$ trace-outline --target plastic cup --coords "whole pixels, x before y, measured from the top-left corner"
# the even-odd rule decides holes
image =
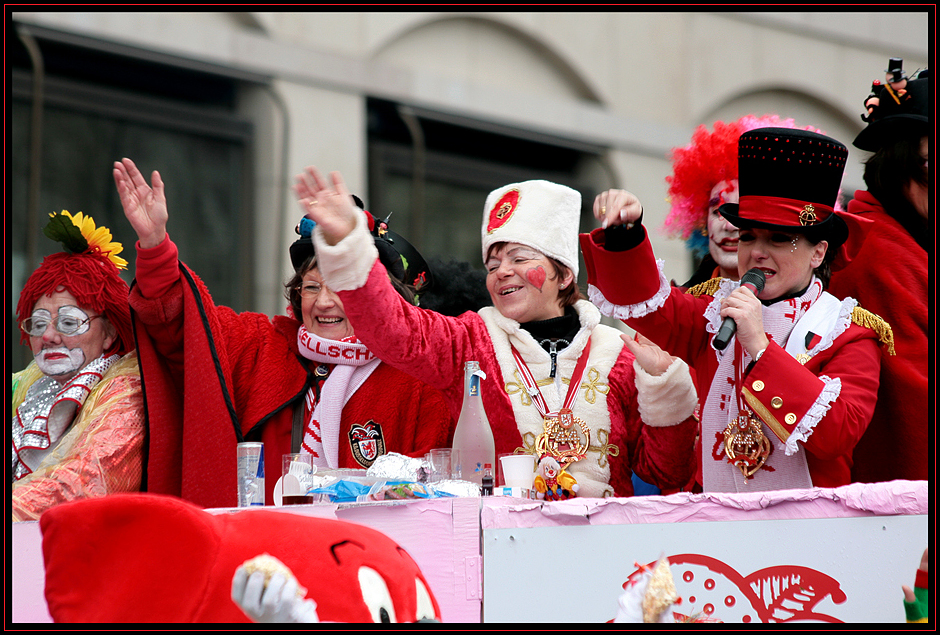
[[[282,489],[282,505],[313,503],[313,496],[307,496],[307,489],[314,471],[313,459],[311,455],[303,453],[292,453],[282,455],[282,475],[281,479]]]
[[[452,450],[449,448],[439,448],[430,450],[431,475],[430,482],[436,482],[452,478]]]
[[[534,455],[528,454],[503,454],[499,458],[502,474],[503,485],[507,487],[517,487],[525,489],[530,489],[534,483],[535,473],[535,459]]]

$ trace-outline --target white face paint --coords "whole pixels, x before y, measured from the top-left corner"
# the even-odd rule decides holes
[[[88,312],[78,307],[78,302],[66,289],[49,295],[42,295],[33,307],[32,318],[46,318],[49,322],[41,335],[29,337],[30,346],[37,364],[42,372],[63,384],[71,379],[86,365],[99,357],[112,346],[115,340],[114,330],[104,317],[90,320]],[[65,335],[56,330],[54,320],[62,321],[63,328],[67,322],[85,322],[73,334]]]
[[[84,351],[79,347],[71,349],[64,347],[42,349],[34,357],[39,368],[44,374],[53,377],[74,374],[85,365],[85,358]]]

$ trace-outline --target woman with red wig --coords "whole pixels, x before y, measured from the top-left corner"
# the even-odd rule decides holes
[[[662,229],[670,236],[682,238],[693,255],[700,263],[692,277],[682,286],[690,287],[714,278],[738,279],[737,261],[738,229],[719,214],[718,209],[724,203],[736,204],[738,200],[738,167],[737,142],[742,133],[761,127],[796,128],[822,133],[811,126],[798,126],[792,118],[783,119],[774,113],[761,116],[747,115],[733,122],[715,121],[710,132],[704,124],[697,127],[689,144],[672,150],[673,174],[666,178],[671,207]],[[836,209],[841,209],[837,198]]]
[[[49,507],[71,500],[139,490],[142,475],[141,456],[145,426],[140,381],[128,303],[129,287],[117,274],[127,263],[118,256],[122,245],[112,242],[110,232],[79,212],[75,217],[65,211],[53,216],[45,230],[46,235],[63,243],[66,251],[47,256],[29,278],[19,297],[17,312],[22,341],[29,346],[35,358],[26,369],[12,376],[12,520],[35,520]]]

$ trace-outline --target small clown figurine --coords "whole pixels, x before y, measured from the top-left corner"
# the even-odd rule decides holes
[[[544,454],[539,461],[534,487],[537,492],[537,498],[541,500],[564,500],[575,497],[580,487],[575,478],[565,471],[560,465],[556,458],[549,454]]]

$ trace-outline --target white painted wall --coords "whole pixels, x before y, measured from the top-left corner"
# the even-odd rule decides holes
[[[290,270],[285,246],[291,241],[298,211],[292,195],[277,194],[305,164],[342,171],[354,191],[366,193],[366,132],[363,98],[368,95],[611,147],[608,159],[614,174],[611,185],[631,189],[644,201],[648,223],[655,231],[668,209],[665,198],[669,148],[687,143],[696,124],[773,111],[820,128],[849,146],[862,125],[859,114],[872,79],[882,76],[888,57],[903,56],[908,72],[928,65],[929,19],[927,12],[778,13],[634,12],[365,12],[13,12],[13,19],[194,61],[273,77],[271,92],[248,93],[239,107],[255,121],[260,133],[256,155],[258,310],[269,313],[284,311],[279,285]],[[655,253],[666,260],[666,275],[679,280],[691,273],[682,243],[661,238],[653,231]],[[843,189],[850,191],[862,186],[860,161],[865,157],[853,148]],[[277,104],[285,106],[290,139],[284,166],[281,132],[285,119]]]

